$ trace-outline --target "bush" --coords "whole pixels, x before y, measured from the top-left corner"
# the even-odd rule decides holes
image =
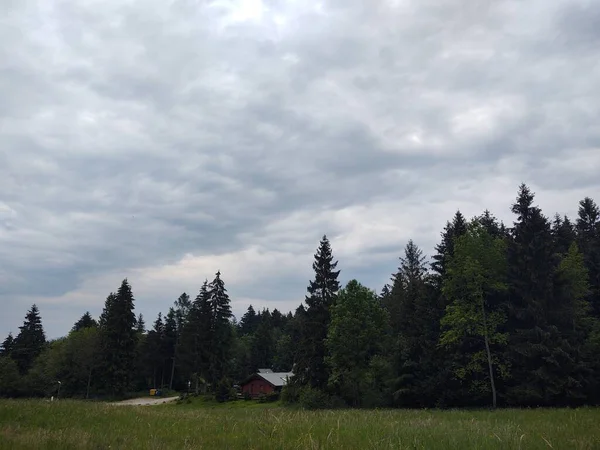
[[[248,401],[252,399],[251,394],[247,391],[246,390],[243,394],[243,397],[245,401]]]
[[[330,396],[326,393],[318,389],[310,387],[304,387],[300,389],[299,401],[298,402],[302,408],[311,410],[316,409],[326,409],[331,408],[332,404]]]
[[[224,378],[217,384],[217,389],[215,395],[215,399],[219,402],[225,402],[231,400],[235,400],[237,397],[237,392],[233,387],[231,381],[225,378]]]
[[[278,401],[280,396],[278,392],[271,392],[266,394],[262,393],[258,396],[258,402],[261,403],[266,403]]]
[[[300,392],[301,388],[294,384],[288,384],[283,387],[280,397],[283,404],[298,404],[300,397]]]

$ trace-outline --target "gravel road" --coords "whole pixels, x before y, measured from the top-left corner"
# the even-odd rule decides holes
[[[114,402],[110,403],[111,405],[128,406],[147,406],[163,404],[177,400],[180,397],[174,396],[176,397],[158,398],[149,397],[145,398],[138,398],[126,400],[118,402]]]

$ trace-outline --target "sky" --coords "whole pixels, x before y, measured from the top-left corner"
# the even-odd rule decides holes
[[[458,208],[470,218],[487,208],[509,226],[513,220],[510,208],[521,181],[529,184],[545,214],[576,216],[579,201],[588,195],[600,202],[600,2],[577,0],[334,0],[317,2],[312,0],[1,0],[0,11],[0,340],[10,331],[17,333],[28,307],[37,303],[48,338],[63,336],[87,309],[97,318],[109,293],[126,277],[132,285],[137,309],[150,325],[159,311],[165,312],[183,291],[195,297],[203,281],[220,269],[238,319],[248,306],[293,311],[304,298],[314,253],[323,234],[330,238],[343,283],[353,278],[378,291],[388,281],[409,238],[431,256],[444,226]]]

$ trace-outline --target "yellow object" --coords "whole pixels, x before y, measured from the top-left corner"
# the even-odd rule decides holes
[[[156,394],[156,389],[150,389],[150,396],[155,396]]]

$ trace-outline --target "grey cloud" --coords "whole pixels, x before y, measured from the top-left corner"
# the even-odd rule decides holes
[[[599,107],[594,101],[600,94],[600,71],[596,56],[598,7],[592,2],[569,2],[385,1],[331,0],[318,8],[309,2],[266,1],[262,18],[227,22],[229,11],[221,4],[180,0],[173,2],[1,2],[0,39],[0,301],[25,312],[27,299],[46,298],[44,310],[55,336],[67,330],[80,307],[52,306],[52,298],[75,291],[93,278],[179,262],[186,253],[216,257],[252,246],[291,253],[307,267],[305,273],[263,273],[251,266],[255,281],[229,287],[238,296],[277,302],[303,299],[315,245],[325,231],[335,240],[352,239],[353,225],[399,220],[397,236],[364,248],[363,255],[342,251],[342,277],[356,277],[378,290],[395,269],[408,233],[430,254],[446,219],[460,206],[471,216],[486,207],[510,223],[509,205],[520,180],[543,192],[564,192],[544,209],[574,214],[581,192],[593,195],[600,186],[595,176],[578,165],[590,165],[600,146]],[[142,313],[167,303],[157,294],[139,302]],[[333,218],[334,213],[360,206],[366,207],[364,215]],[[16,327],[14,317],[0,319],[0,334]],[[97,293],[96,311],[119,280]],[[563,170],[559,161],[577,161]],[[198,274],[199,283],[212,273]],[[380,204],[390,209],[367,209]]]

